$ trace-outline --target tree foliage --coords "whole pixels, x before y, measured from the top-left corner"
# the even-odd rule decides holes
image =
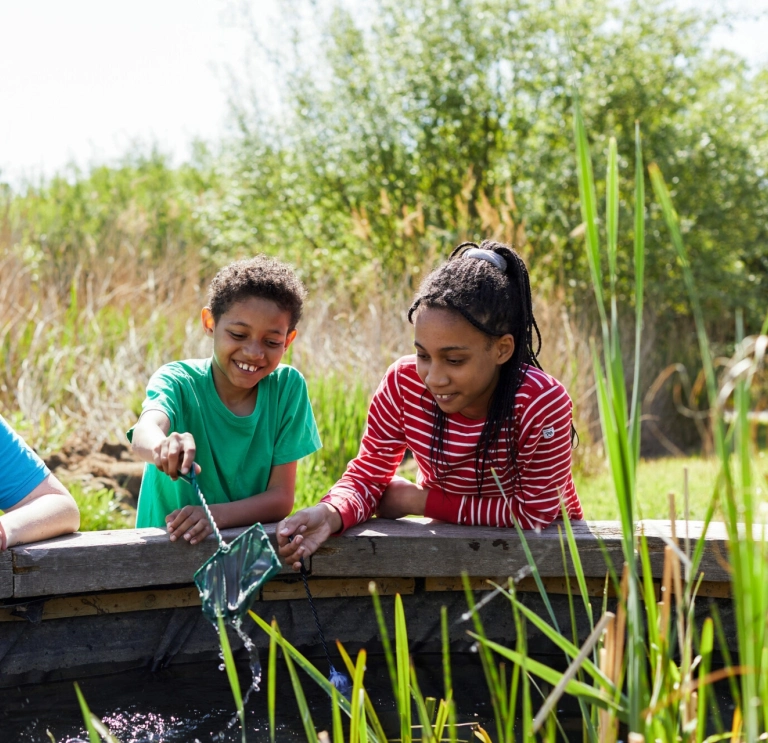
[[[493,234],[523,245],[538,277],[564,285],[577,300],[588,283],[579,227],[580,220],[570,123],[574,89],[578,89],[594,152],[601,152],[611,135],[618,137],[625,197],[633,171],[632,130],[639,119],[649,162],[655,159],[669,179],[693,255],[707,313],[715,326],[744,306],[751,327],[759,322],[768,290],[765,159],[767,140],[768,73],[754,73],[734,54],[711,48],[710,35],[721,19],[694,11],[684,11],[664,0],[625,3],[591,0],[566,4],[536,0],[376,0],[364,14],[339,6],[317,23],[321,30],[318,46],[308,54],[304,37],[294,27],[293,53],[279,80],[284,103],[272,120],[242,104],[236,109],[242,133],[219,168],[226,189],[220,202],[211,201],[205,218],[216,250],[227,252],[258,244],[289,255],[308,273],[373,266],[398,275],[415,273],[459,240]],[[649,211],[649,305],[657,318],[672,320],[687,312],[674,256],[654,206]],[[625,266],[625,302],[632,303],[629,268]],[[731,335],[730,318],[722,335]]]

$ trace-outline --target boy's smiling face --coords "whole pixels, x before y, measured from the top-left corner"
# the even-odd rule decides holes
[[[286,350],[296,336],[296,330],[290,330],[291,315],[271,300],[255,297],[250,297],[235,302],[216,321],[208,306],[202,309],[202,321],[205,333],[213,338],[213,372],[217,390],[226,405],[230,397],[235,399],[254,390],[259,382],[277,368]]]

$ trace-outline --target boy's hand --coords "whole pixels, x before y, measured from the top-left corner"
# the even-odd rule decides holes
[[[342,526],[341,516],[333,506],[325,503],[301,510],[279,523],[276,532],[280,556],[284,563],[290,564],[296,572],[301,568],[300,558],[305,558],[314,553],[329,536],[341,530]],[[294,538],[290,542],[289,537]]]
[[[376,514],[380,518],[395,519],[410,515],[423,515],[425,508],[428,491],[404,478],[396,476],[385,490],[379,503]]]
[[[196,450],[196,445],[192,434],[174,432],[158,442],[152,449],[154,464],[163,472],[168,475],[175,481],[180,474],[187,474],[194,461]],[[199,465],[195,465],[195,475],[201,471]]]
[[[191,544],[199,543],[212,533],[212,528],[201,506],[186,506],[174,511],[166,517],[167,530],[169,534],[170,542],[182,537]]]

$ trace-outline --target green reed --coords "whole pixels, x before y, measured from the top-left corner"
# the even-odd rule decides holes
[[[740,664],[711,672],[718,616],[705,620],[698,631],[694,611],[697,591],[703,576],[698,569],[706,546],[704,536],[683,548],[675,539],[666,539],[662,600],[657,603],[649,546],[640,520],[637,486],[640,438],[639,378],[644,286],[644,170],[639,125],[635,131],[635,171],[633,248],[635,305],[634,362],[629,392],[622,360],[617,298],[619,251],[617,143],[609,141],[605,206],[605,255],[601,252],[596,190],[587,136],[577,102],[574,121],[580,193],[587,255],[600,320],[601,342],[593,344],[593,365],[604,446],[620,515],[624,569],[620,578],[606,561],[607,580],[601,610],[595,615],[573,531],[566,515],[560,534],[565,573],[575,575],[577,591],[568,591],[569,612],[575,624],[577,594],[581,595],[592,632],[580,647],[574,626],[571,639],[557,622],[522,529],[517,532],[550,620],[540,616],[517,598],[513,579],[496,590],[509,601],[517,630],[515,648],[488,640],[473,595],[467,583],[467,600],[490,697],[498,741],[567,739],[554,711],[561,693],[577,698],[582,713],[585,741],[616,743],[621,722],[634,741],[719,741],[726,735],[710,686],[716,680],[730,677],[736,709],[731,740],[754,742],[765,733],[768,716],[768,649],[766,634],[768,560],[748,429],[749,387],[764,362],[768,339],[741,339],[736,355],[718,384],[689,263],[666,186],[656,165],[649,168],[653,188],[671,232],[693,308],[710,401],[712,425],[720,471],[705,518],[705,530],[720,505],[728,528]],[[423,741],[437,736],[413,675],[409,679],[407,637],[399,596],[395,604],[396,631],[394,651],[391,646],[378,599],[374,591],[374,605],[401,725],[399,741],[413,740],[412,704],[421,722]],[[564,673],[528,656],[527,625],[532,625],[562,652],[569,665]],[[444,661],[446,692],[440,731],[455,739],[458,726],[451,697],[450,662]],[[611,583],[618,598],[615,613],[607,611],[608,588]],[[732,399],[733,411],[727,425],[725,412]],[[316,670],[311,678],[322,684],[328,684]],[[365,740],[380,740],[372,730],[367,730]],[[707,739],[708,723],[718,731]],[[721,651],[727,659],[727,647],[721,638]],[[671,504],[671,519],[676,520],[676,506]],[[356,726],[354,742],[363,738]],[[269,625],[253,616],[264,629]]]

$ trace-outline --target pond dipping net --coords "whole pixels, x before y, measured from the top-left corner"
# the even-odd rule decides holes
[[[262,586],[280,571],[281,564],[261,524],[256,523],[228,544],[224,541],[217,527],[195,476],[194,463],[188,475],[181,475],[182,479],[190,483],[198,496],[219,545],[217,550],[194,575],[194,582],[200,594],[203,614],[218,630],[218,616],[234,628],[248,649],[254,681],[252,688],[258,688],[261,670],[255,646],[242,628],[242,622]],[[346,675],[336,670],[332,664],[318,615],[312,599],[303,558],[301,558],[301,575],[319,635],[329,666],[329,682],[345,696],[350,696],[351,682]]]
[[[201,502],[219,546],[215,553],[208,559],[194,575],[194,582],[198,589],[201,599],[203,613],[215,626],[220,615],[227,624],[243,620],[262,586],[280,571],[281,564],[261,524],[256,523],[228,544],[224,541],[213,519],[195,475],[193,465],[188,476],[182,476],[192,486]]]

